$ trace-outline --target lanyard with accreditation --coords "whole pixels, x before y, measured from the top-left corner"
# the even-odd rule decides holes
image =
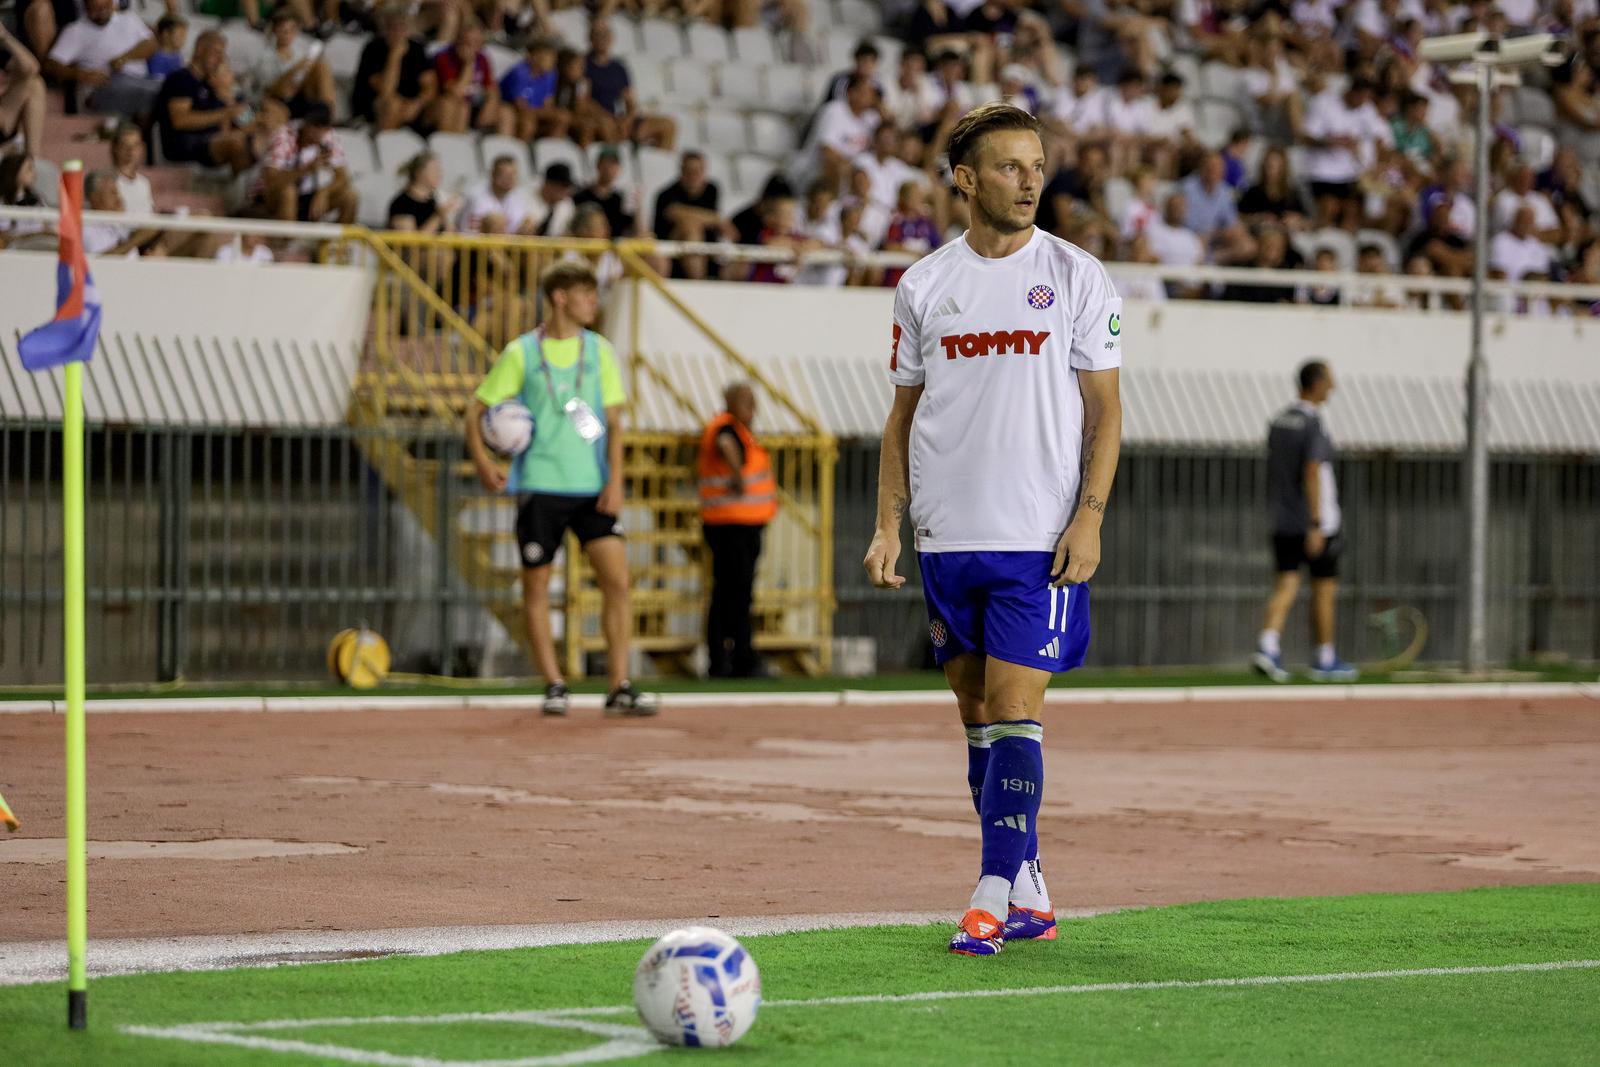
[[[590,406],[581,398],[583,373],[584,369],[583,334],[578,337],[579,348],[574,395],[563,403],[560,402],[549,364],[544,355],[543,346],[545,335],[544,329],[540,328],[535,334],[535,343],[540,369],[546,381],[549,396],[552,402],[559,404],[580,437],[587,443],[594,443],[605,434],[605,425]]]

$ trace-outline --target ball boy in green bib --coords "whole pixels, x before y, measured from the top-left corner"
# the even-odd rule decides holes
[[[626,398],[611,343],[589,328],[599,314],[597,277],[585,263],[564,259],[547,268],[540,277],[547,312],[543,326],[510,342],[478,389],[466,421],[467,446],[481,482],[489,490],[517,495],[516,533],[523,565],[523,600],[535,665],[548,683],[542,711],[550,716],[566,714],[569,693],[556,656],[550,616],[549,590],[554,556],[567,530],[573,531],[593,566],[603,598],[602,625],[608,651],[609,694],[604,708],[610,715],[651,715],[657,710],[654,698],[636,691],[627,678],[631,620],[628,565],[618,517],[624,501],[620,415]],[[534,438],[527,450],[514,458],[508,475],[494,460],[482,440],[481,417],[488,408],[511,399],[520,400],[534,416]]]

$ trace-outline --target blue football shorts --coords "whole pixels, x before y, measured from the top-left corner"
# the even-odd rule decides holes
[[[1051,585],[1052,552],[926,552],[919,554],[936,663],[942,665],[953,657],[969,652],[1051,672],[1066,672],[1083,664],[1090,636],[1088,583],[1056,588]]]

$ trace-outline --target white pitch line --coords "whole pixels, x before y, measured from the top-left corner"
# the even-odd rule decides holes
[[[632,1005],[484,1013],[454,1013],[431,1016],[385,1016],[271,1020],[246,1023],[217,1022],[182,1024],[168,1027],[124,1026],[118,1029],[131,1035],[193,1043],[230,1045],[261,1050],[315,1056],[373,1067],[570,1067],[642,1056],[661,1049],[638,1028],[587,1021],[582,1016],[634,1013]],[[539,1026],[576,1028],[609,1039],[591,1048],[547,1056],[481,1061],[443,1060],[348,1047],[257,1036],[262,1032],[381,1025],[445,1025],[463,1023],[516,1022]],[[1600,968],[1600,959],[1530,963],[1204,979],[1103,983],[998,989],[956,990],[766,1001],[762,1009],[920,1003],[945,1000],[1275,986],[1391,979],[1531,973]]]
[[[1577,696],[1600,700],[1600,683],[1473,683],[1462,682],[1354,685],[1126,687],[1122,688],[1059,688],[1046,691],[1047,704],[1165,703],[1178,704],[1338,701],[1541,699]],[[355,693],[331,698],[272,694],[256,697],[164,697],[88,700],[88,713],[330,713],[453,710],[532,709],[538,695],[473,695],[387,696]],[[670,693],[662,697],[666,711],[735,707],[753,711],[800,707],[949,706],[952,696],[945,690],[878,691],[843,688],[837,691]],[[0,714],[63,714],[65,701],[33,699],[0,701]],[[573,708],[599,710],[604,699],[596,694],[571,697]]]
[[[1018,997],[1308,984],[1391,979],[1526,973],[1600,968],[1600,960],[1571,960],[1567,961],[1291,975],[1268,975],[1228,978],[1105,983],[924,992],[904,994],[879,994],[764,1001],[761,1008],[814,1007],[909,1003],[976,998]],[[631,1005],[590,1008],[556,1009],[546,1014],[569,1016],[630,1013],[635,1010]]]

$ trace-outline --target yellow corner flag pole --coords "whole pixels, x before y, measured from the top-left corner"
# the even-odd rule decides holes
[[[64,365],[63,445],[65,597],[64,607],[66,726],[67,937],[69,958],[68,1017],[70,1029],[86,1029],[87,1020],[86,943],[87,939],[85,659],[84,494],[84,415],[82,385],[83,363],[74,359]],[[66,163],[67,170],[82,170],[80,160]]]

